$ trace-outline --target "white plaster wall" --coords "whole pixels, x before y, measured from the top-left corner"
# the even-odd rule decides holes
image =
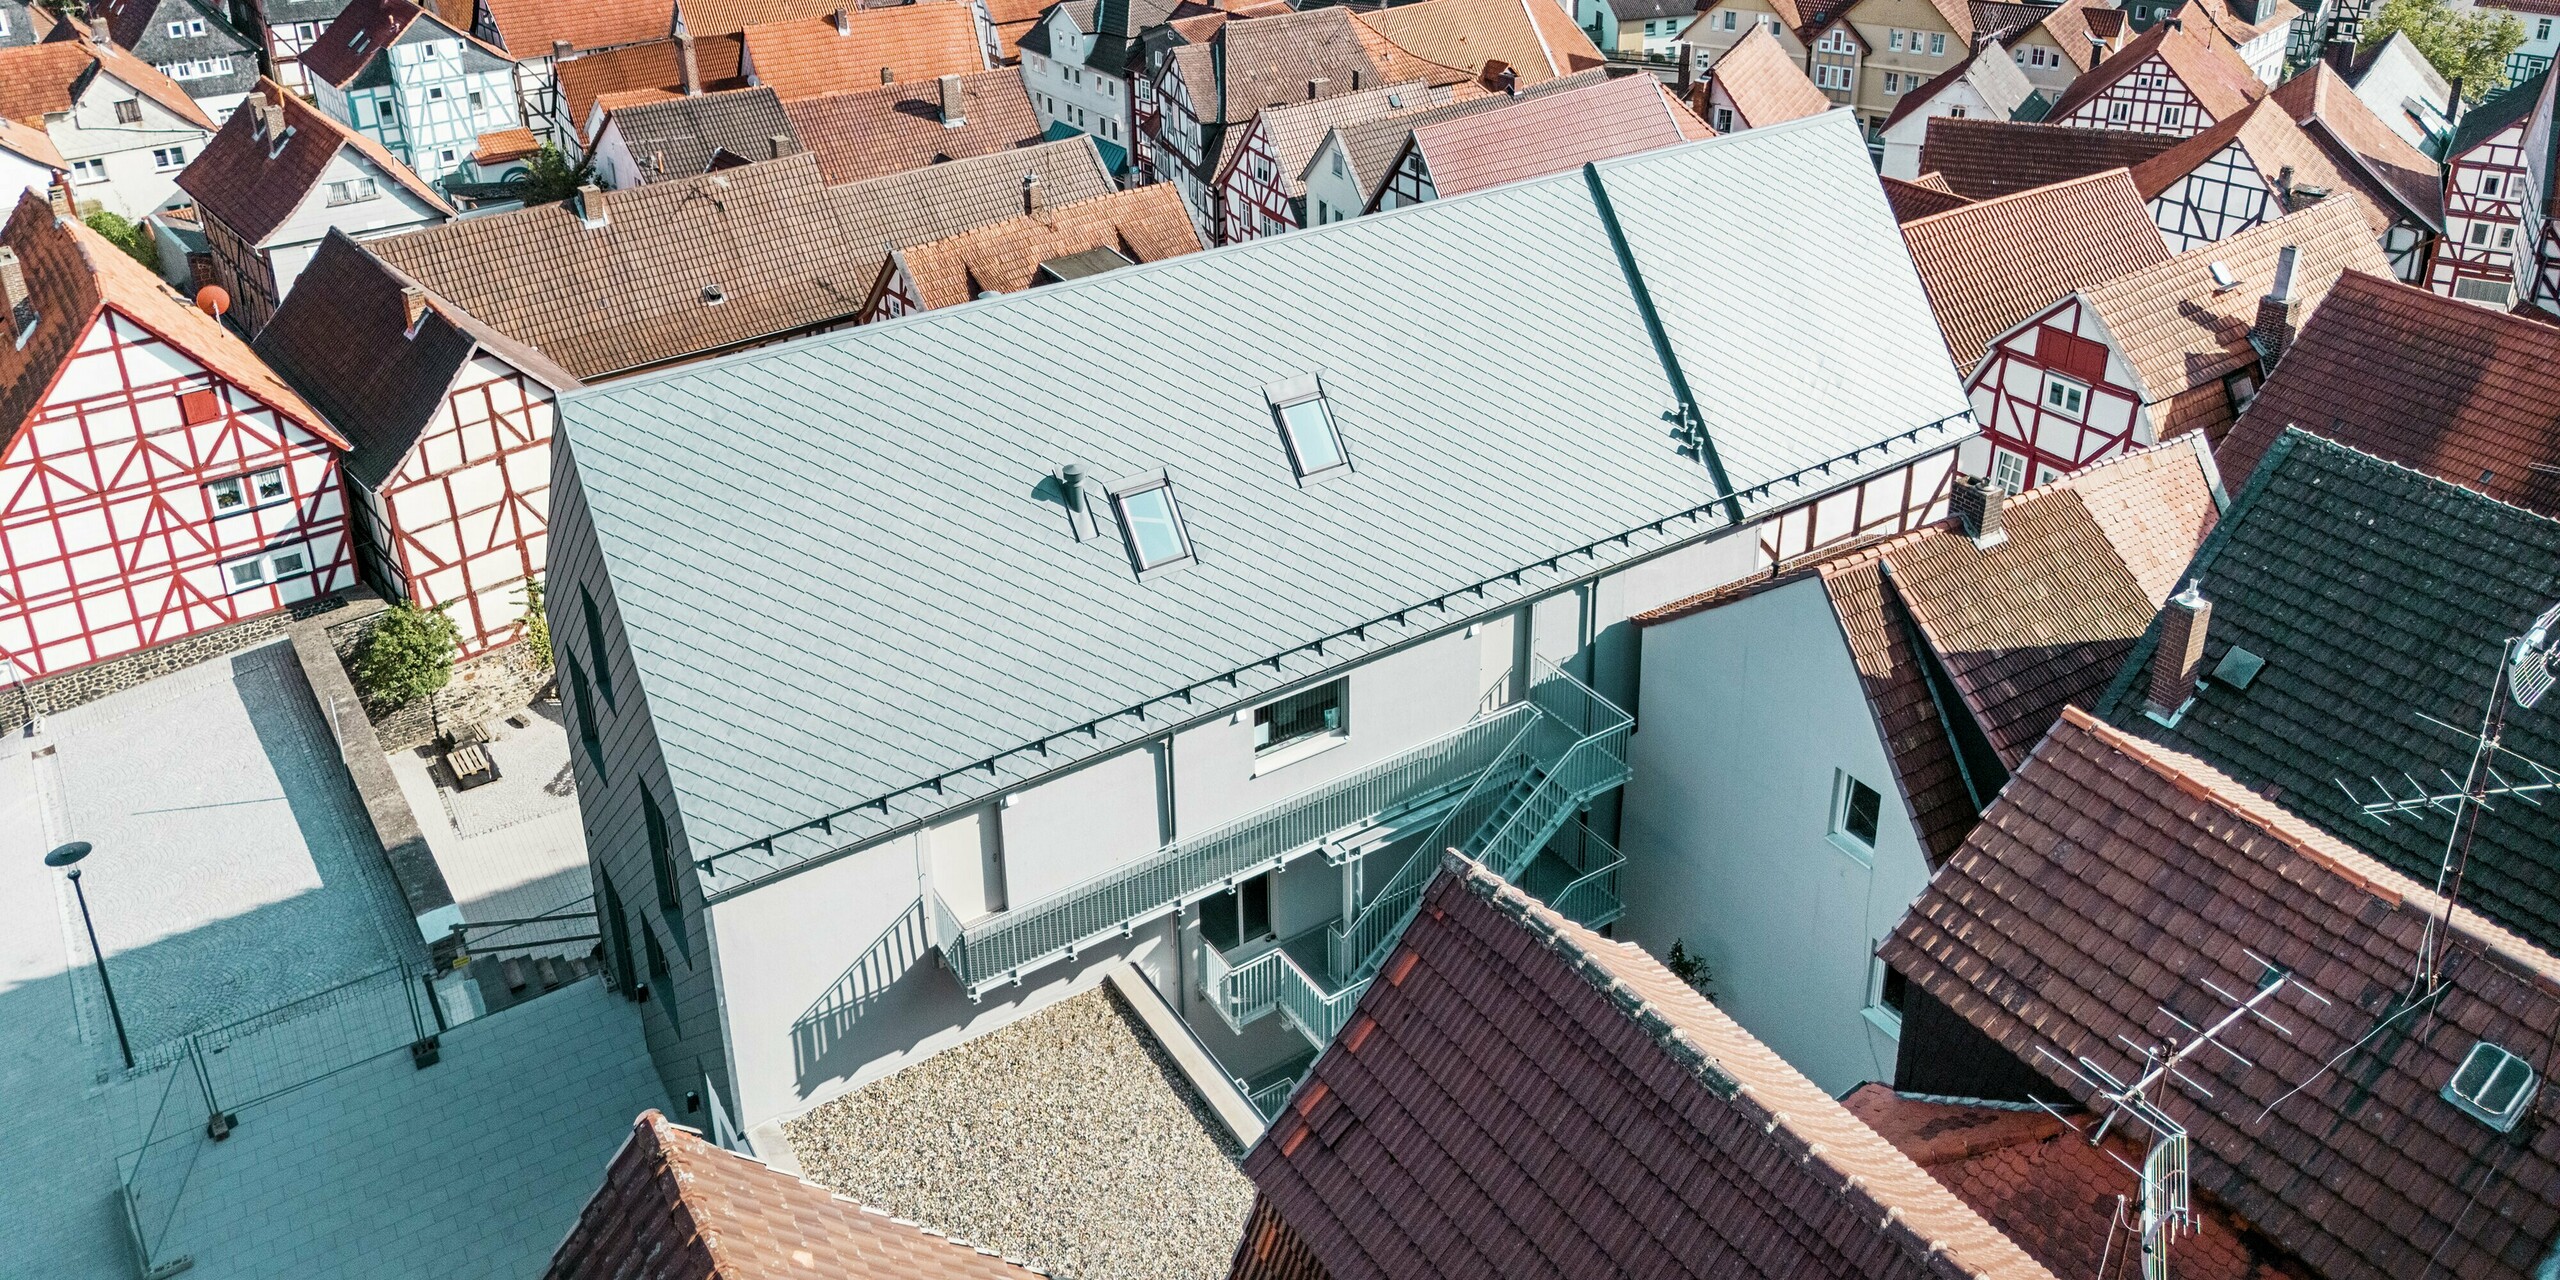
[[[1662,956],[1677,938],[1713,968],[1720,1007],[1835,1096],[1864,1081],[1892,1079],[1896,1041],[1864,1016],[1873,947],[1927,883],[1926,866],[1839,626],[1820,581],[1809,579],[1644,630],[1640,726],[1631,743],[1632,779],[1625,791],[1623,895],[1628,907],[1619,932]],[[1885,796],[1872,866],[1840,850],[1828,837],[1835,773],[1843,768]]]

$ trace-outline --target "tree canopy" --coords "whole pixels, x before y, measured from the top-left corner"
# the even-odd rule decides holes
[[[2396,32],[2405,33],[2439,73],[2460,83],[2465,98],[2476,101],[2508,84],[2507,59],[2525,40],[2525,30],[2515,14],[2489,9],[2456,10],[2446,0],[2388,0],[2363,26],[2358,49],[2369,52]]]

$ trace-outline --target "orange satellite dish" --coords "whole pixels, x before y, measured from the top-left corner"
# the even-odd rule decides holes
[[[208,285],[199,290],[195,299],[195,305],[209,315],[218,318],[227,312],[231,304],[231,298],[225,289],[216,285]]]

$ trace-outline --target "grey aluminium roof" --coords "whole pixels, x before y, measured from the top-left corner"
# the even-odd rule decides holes
[[[835,333],[583,390],[562,398],[562,425],[690,842],[715,895],[1292,684],[1902,464],[1973,434],[1968,408],[1854,122],[1832,113],[1546,178]],[[1199,562],[1139,580],[1106,513],[1097,539],[1072,540],[1051,469],[1072,460],[1097,484],[1163,471],[1171,480]],[[1311,373],[1319,376],[1354,471],[1301,488],[1273,426],[1264,388]],[[1731,491],[1674,439],[1677,370],[1700,406]],[[1097,326],[1148,359],[1099,363],[1052,336]]]

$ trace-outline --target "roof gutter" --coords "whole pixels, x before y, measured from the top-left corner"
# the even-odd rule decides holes
[[[1705,465],[1731,524],[1737,526],[1745,522],[1744,513],[1729,481],[1703,417],[1617,217],[1596,163],[1585,163],[1583,173],[1595,207],[1608,234],[1627,285],[1676,398],[1682,434]]]

